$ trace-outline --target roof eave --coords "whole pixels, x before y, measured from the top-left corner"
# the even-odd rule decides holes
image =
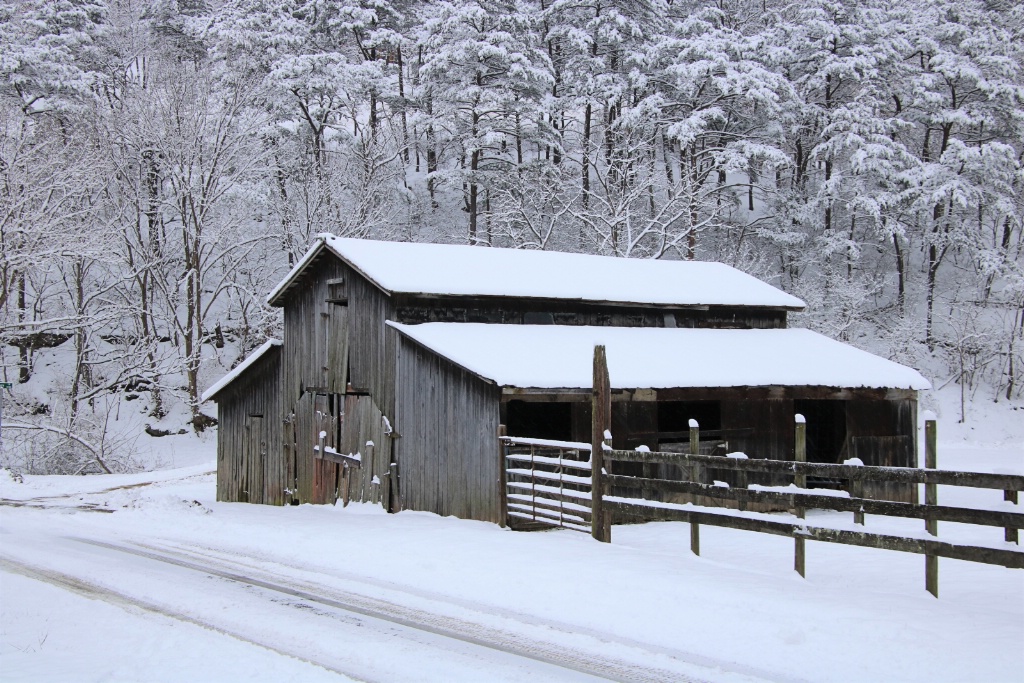
[[[333,235],[322,234],[317,236],[317,240],[303,256],[287,275],[268,295],[266,300],[267,304],[273,307],[282,307],[288,292],[305,273],[307,269],[319,259],[325,249],[387,295],[393,294],[356,265],[332,245],[330,239]]]
[[[250,370],[269,354],[275,351],[280,352],[283,345],[282,341],[271,338],[253,352],[237,366],[226,374],[224,378],[220,380],[200,396],[200,404],[210,401],[247,375]]]

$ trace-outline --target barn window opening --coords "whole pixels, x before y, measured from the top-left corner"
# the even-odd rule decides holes
[[[507,433],[512,436],[569,441],[572,435],[572,423],[571,404],[566,402],[531,402],[519,400],[510,400],[506,407],[506,419]]]
[[[846,436],[846,402],[841,400],[795,400],[794,405],[795,412],[804,416],[806,420],[806,442],[807,458],[809,462],[829,463],[836,464],[841,462]]]
[[[347,305],[348,301],[346,284],[344,278],[335,278],[327,281],[328,289],[328,295],[327,302],[338,305]]]
[[[530,325],[550,325],[554,324],[553,314],[550,312],[525,312],[522,323]]]
[[[659,442],[664,444],[673,443],[689,443],[689,420],[693,419],[698,422],[701,432],[712,432],[721,430],[721,406],[719,401],[664,401],[658,403],[658,422]]]

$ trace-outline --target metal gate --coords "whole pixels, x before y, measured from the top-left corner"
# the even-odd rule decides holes
[[[591,529],[591,486],[590,445],[585,443],[567,442],[515,437],[501,437],[505,455],[507,512],[510,527],[519,530],[533,530],[560,527],[589,533]]]

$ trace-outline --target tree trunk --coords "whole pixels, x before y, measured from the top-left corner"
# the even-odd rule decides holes
[[[27,345],[19,345],[19,383],[27,383],[31,377],[31,348]],[[18,290],[17,294],[18,316],[19,322],[24,323],[26,320],[26,281],[25,274],[23,271],[18,274]]]
[[[893,238],[894,247],[898,280],[897,305],[899,314],[901,318],[905,316],[905,264],[902,249],[898,235],[894,232],[892,236]]]

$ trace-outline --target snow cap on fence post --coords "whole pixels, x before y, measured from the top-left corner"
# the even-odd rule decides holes
[[[806,424],[806,418],[801,414],[796,412],[795,417],[795,423],[798,424]]]

